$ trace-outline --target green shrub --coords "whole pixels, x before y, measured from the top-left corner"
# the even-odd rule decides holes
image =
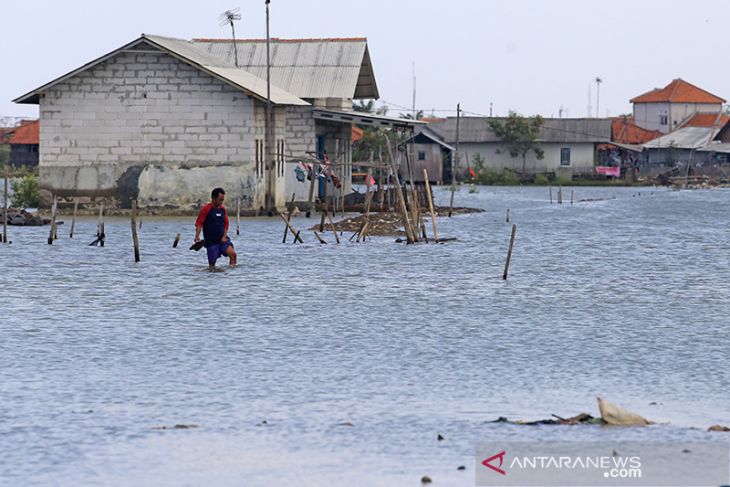
[[[547,176],[543,174],[537,174],[534,179],[534,184],[537,185],[546,185],[550,182]]]
[[[40,201],[40,196],[39,179],[37,175],[32,174],[28,174],[21,178],[11,182],[11,187],[13,192],[12,197],[12,206],[18,208],[37,208]]]
[[[558,176],[554,178],[553,184],[558,185],[571,185],[572,183],[572,178],[562,176]]]
[[[478,172],[478,183],[482,185],[519,185],[520,183],[519,178],[516,173],[505,169],[499,171],[486,168]]]

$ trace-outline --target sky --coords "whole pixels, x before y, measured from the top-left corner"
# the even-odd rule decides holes
[[[466,115],[505,115],[511,110],[524,115],[579,117],[594,116],[613,116],[631,112],[630,99],[656,87],[662,87],[679,77],[723,98],[730,99],[730,64],[725,61],[724,27],[730,15],[730,2],[723,0],[664,1],[512,0],[372,0],[355,2],[344,0],[272,0],[270,7],[272,37],[367,37],[381,99],[376,105],[388,104],[390,116],[411,111],[415,65],[417,109],[434,116],[454,115],[458,102]],[[15,105],[12,100],[146,33],[188,39],[196,37],[230,37],[230,28],[219,25],[219,15],[227,9],[239,8],[243,18],[235,24],[237,38],[265,37],[265,0],[126,0],[120,3],[83,0],[2,0],[0,44],[3,67],[0,76],[0,116],[38,117],[37,105]],[[602,80],[597,101],[597,76]]]

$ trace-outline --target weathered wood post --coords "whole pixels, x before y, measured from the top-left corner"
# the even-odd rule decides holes
[[[240,206],[241,200],[240,195],[238,195],[237,200],[236,224],[236,236],[240,235]]]
[[[320,235],[317,231],[313,231],[313,232],[315,236],[318,240],[320,244],[327,244],[327,243]]]
[[[279,213],[279,215],[285,223],[288,228],[294,236],[294,243],[303,243],[303,241],[299,235],[299,232],[294,229],[290,222],[283,214]]]
[[[510,211],[508,207],[506,210],[506,222],[509,223],[510,221]]]
[[[51,222],[49,236],[47,242],[51,246],[55,238],[56,226],[57,199],[57,195],[53,195],[53,200],[51,214]]]
[[[551,205],[553,204],[552,189],[552,187],[549,187],[549,200]]]
[[[137,211],[137,200],[133,199],[131,203],[132,208],[131,213],[131,225],[132,235],[134,250],[134,257],[135,263],[140,261],[139,245],[138,238],[136,221]]]
[[[78,206],[78,202],[77,198],[74,198],[74,208],[72,218],[71,226],[69,236],[69,238],[73,238],[73,236],[75,225],[75,219],[77,214]]]
[[[424,178],[426,187],[428,202],[432,220],[433,232],[435,242],[439,242],[437,227],[436,219],[436,215],[434,209],[433,201],[427,169],[424,168]]]
[[[512,229],[508,252],[504,269],[503,280],[507,279],[510,262],[515,238],[516,230],[516,224],[512,224]]]
[[[103,248],[105,244],[105,236],[103,216],[104,205],[102,202],[100,209],[99,216],[98,231],[97,235],[98,239],[98,244]]]
[[[291,206],[291,208],[288,212],[286,217],[288,221],[291,221],[291,217],[293,216],[294,206],[294,204],[296,193],[293,193],[290,206]],[[288,228],[286,225],[282,243],[286,243],[287,236],[288,232]]]
[[[174,248],[176,248],[179,242],[181,235],[179,232],[177,233],[172,246]]]
[[[340,242],[339,237],[336,230],[335,226],[331,218],[331,217],[328,216],[328,220],[331,227],[336,240],[336,243],[339,244]]]
[[[4,207],[3,226],[2,243],[8,243],[7,235],[8,221],[8,192],[9,176],[8,165],[6,164],[4,169]]]
[[[558,204],[562,205],[562,186],[561,186],[558,191]]]
[[[574,192],[575,191],[571,190],[571,196],[570,203],[572,206],[574,199]]]

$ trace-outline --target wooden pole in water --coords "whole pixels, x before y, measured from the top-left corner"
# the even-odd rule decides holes
[[[572,206],[574,199],[574,192],[575,191],[571,190],[571,196],[570,203]]]
[[[241,200],[240,195],[238,195],[237,199],[237,203],[236,224],[236,236],[240,235],[240,204]]]
[[[558,204],[562,205],[562,186],[561,186],[558,191]]]
[[[552,206],[553,202],[552,191],[552,187],[549,187],[549,197],[550,203]]]
[[[300,243],[304,243],[299,235],[299,231],[298,233],[291,224],[290,222],[283,214],[279,213],[279,215],[285,223],[294,236],[294,241],[295,243],[299,242]]]
[[[134,257],[135,263],[140,261],[139,245],[138,238],[136,221],[137,211],[137,200],[133,199],[131,203],[132,207],[131,216],[131,224],[132,236],[134,248]]]
[[[290,203],[291,208],[287,214],[287,215],[286,219],[290,221],[292,216],[293,216],[294,206],[295,197],[296,193],[293,193],[292,197],[291,204]],[[288,227],[285,226],[285,230],[283,239],[282,243],[286,243],[287,235],[288,231]]]
[[[318,240],[320,244],[327,244],[327,242],[321,237],[317,231],[313,231],[314,234]]]
[[[54,194],[53,199],[51,215],[51,222],[49,236],[47,242],[51,246],[55,238],[56,224],[57,199],[58,198]]]
[[[98,244],[104,248],[105,242],[105,236],[103,216],[104,204],[102,203],[100,208],[98,228],[98,232],[97,234],[98,240]]]
[[[508,207],[506,210],[506,222],[509,223],[510,221],[510,211]]]
[[[4,169],[4,207],[3,226],[2,243],[8,243],[7,235],[8,221],[8,184],[9,176],[8,165],[6,164]]]
[[[424,168],[424,177],[426,188],[428,200],[429,208],[431,215],[432,219],[433,233],[435,242],[439,242],[437,227],[436,218],[430,186],[427,169]]]
[[[177,233],[172,246],[174,248],[176,248],[179,242],[181,235],[179,232]]]
[[[509,267],[511,259],[514,242],[515,238],[516,230],[516,224],[512,224],[512,229],[508,252],[503,275],[503,280],[507,279]]]
[[[69,238],[73,238],[73,236],[75,225],[75,220],[78,208],[78,202],[77,198],[74,198],[74,208],[72,218],[71,227],[70,229]]]

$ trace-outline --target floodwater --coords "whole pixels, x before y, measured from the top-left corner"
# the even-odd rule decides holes
[[[106,247],[90,247],[97,226],[94,217],[77,221],[74,240],[67,238],[71,219],[67,215],[54,245],[46,245],[49,228],[10,228],[11,245],[0,247],[0,485],[76,485],[416,486],[426,474],[438,485],[474,486],[476,442],[491,440],[729,440],[727,434],[706,432],[711,423],[729,424],[730,358],[730,190],[674,191],[649,188],[575,188],[575,204],[571,205],[567,188],[562,206],[548,203],[548,188],[480,188],[480,193],[457,192],[456,205],[486,208],[487,212],[439,219],[439,234],[459,241],[440,245],[402,245],[384,237],[353,244],[318,244],[308,231],[303,245],[282,244],[283,224],[279,218],[242,220],[240,237],[231,226],[240,266],[209,273],[203,252],[188,251],[194,232],[193,219],[144,219],[140,232],[141,262],[134,264],[129,219],[108,218]],[[587,412],[597,416],[597,394],[660,423],[646,428],[603,428],[596,426],[525,426],[487,423],[501,416],[529,420]],[[518,229],[508,281],[501,279],[511,228],[505,221],[506,207]],[[299,230],[319,221],[302,217],[293,220]],[[438,203],[447,204],[449,191],[436,189]],[[177,250],[171,244],[177,231],[184,235]],[[170,430],[178,424],[199,427]]]

